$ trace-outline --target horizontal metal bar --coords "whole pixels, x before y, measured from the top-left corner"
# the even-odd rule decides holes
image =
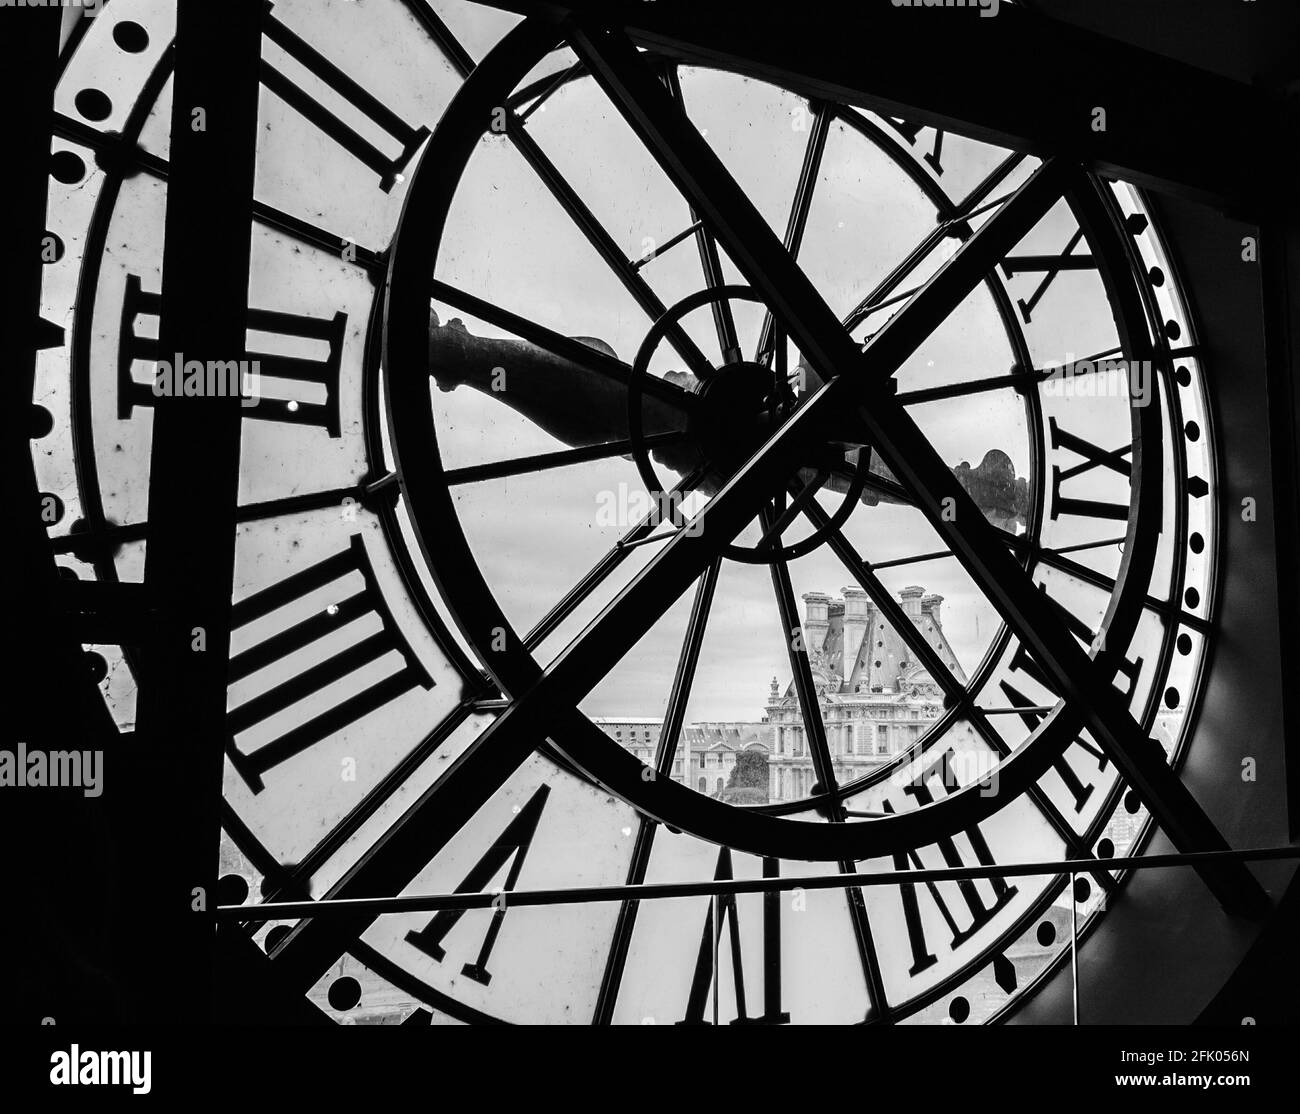
[[[506,478],[615,457],[631,456],[636,446],[630,438],[569,449],[536,454],[447,470],[442,478],[446,484],[455,485],[501,478]],[[680,443],[686,439],[686,431],[669,431],[646,436],[642,439],[644,447],[648,450]]]
[[[1067,270],[1085,270],[1096,269],[1097,265],[1092,255],[1066,256],[1048,255],[1008,256],[1002,264],[1005,273],[1008,277],[1023,272],[1053,272]]]
[[[1244,862],[1300,858],[1300,846],[1096,859],[1076,859],[1034,863],[985,865],[951,868],[810,876],[548,889],[505,892],[460,893],[273,903],[245,906],[219,906],[216,912],[219,919],[249,921],[294,920],[328,914],[384,914],[462,909],[517,907],[774,892],[801,889],[832,889],[1076,873],[1121,870],[1200,866],[1210,862]]]

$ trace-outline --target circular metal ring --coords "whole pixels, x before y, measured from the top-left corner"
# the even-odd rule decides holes
[[[679,528],[683,525],[677,504],[669,505],[670,493],[656,473],[646,446],[641,403],[643,397],[641,382],[649,374],[649,363],[655,351],[672,327],[687,314],[723,299],[742,300],[765,306],[767,300],[749,286],[733,284],[696,291],[665,311],[654,323],[644,339],[633,362],[627,397],[627,422],[635,463],[652,499],[659,507],[659,519],[667,518]],[[766,564],[781,560],[789,562],[812,552],[843,526],[855,508],[869,477],[870,447],[863,445],[845,497],[827,523],[795,543],[785,544],[778,541],[759,546],[746,546],[729,543],[722,549],[722,556],[741,563]],[[781,393],[787,396],[774,404],[784,419],[798,404],[776,379],[779,372],[772,372],[772,395]],[[823,484],[822,480],[807,486],[796,495],[797,499],[812,498]],[[783,492],[777,511],[784,509]]]

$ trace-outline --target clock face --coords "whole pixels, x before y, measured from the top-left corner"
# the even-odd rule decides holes
[[[246,358],[258,368],[242,425],[229,684],[224,856],[264,897],[495,894],[491,906],[245,926],[298,987],[338,1020],[565,1022],[980,1022],[1004,1017],[1064,955],[1074,914],[1086,931],[1124,878],[1116,871],[827,888],[801,879],[1122,855],[1140,841],[1148,813],[1009,586],[1018,578],[1175,769],[1196,705],[1214,605],[1216,458],[1194,327],[1158,233],[1138,191],[952,134],[631,48],[602,30],[549,28],[470,3],[276,1],[265,16]],[[80,580],[142,580],[162,269],[174,4],[115,0],[71,43],[59,83],[42,315],[65,331],[39,358],[36,395],[53,428],[33,445],[60,566]],[[124,731],[134,726],[137,666],[130,648],[98,646],[104,696]],[[706,883],[684,895],[628,900],[618,886]],[[781,888],[709,898],[707,882],[759,879]],[[511,895],[577,887],[583,900],[527,905]]]

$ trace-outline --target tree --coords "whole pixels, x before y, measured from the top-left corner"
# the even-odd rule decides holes
[[[738,754],[735,765],[731,772],[726,786],[727,790],[740,789],[761,789],[766,792],[769,784],[768,755],[763,750],[743,750]]]

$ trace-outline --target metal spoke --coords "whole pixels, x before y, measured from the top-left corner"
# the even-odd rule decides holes
[[[791,203],[783,244],[792,259],[798,258],[814,194],[831,121],[831,112],[820,103],[813,111],[813,120],[805,149],[798,182]],[[773,345],[774,319],[769,308],[765,313],[755,358],[759,362],[769,364]]]
[[[835,793],[837,785],[814,682],[786,562],[778,557],[770,563],[774,591],[782,624],[782,629],[804,725],[807,742],[821,793]],[[764,531],[770,531],[773,524],[771,512],[765,509],[760,516]],[[843,819],[840,807],[837,801],[830,806],[831,819]]]
[[[810,754],[819,783],[817,793],[832,795],[820,809],[831,823],[845,823],[845,809],[836,795],[838,787],[809,659],[786,562],[780,557],[770,562],[772,580]],[[846,900],[871,1004],[871,1020],[883,1021],[890,1011],[861,889],[851,888],[846,891]],[[759,517],[765,535],[774,535],[777,545],[781,541],[771,511],[764,507]],[[857,864],[847,859],[837,863],[842,874],[853,874]]]
[[[535,97],[527,108],[519,114],[520,122],[526,122],[528,118],[542,107],[545,103],[561,86],[574,80],[583,75],[585,68],[580,62],[561,70],[552,76],[541,78],[513,94],[508,103],[511,110]]]
[[[882,332],[863,355],[763,223],[749,201],[651,76],[638,70],[635,52],[624,39],[623,48],[631,55],[612,65],[605,55],[612,39],[603,35],[599,49],[583,31],[574,40],[595,75],[617,98],[628,96],[628,115],[708,221],[726,232],[728,244],[790,322],[806,352],[833,378],[832,369],[847,368],[882,349],[881,367],[895,367],[923,339],[935,320],[960,300],[1058,197],[1067,174],[1053,163],[1037,174],[994,220],[989,221]],[[770,481],[789,475],[797,450],[816,436],[822,414],[833,402],[832,392],[826,387],[801,408],[708,504],[695,521],[703,533],[680,532],[547,672],[539,689],[582,693],[610,666],[609,650],[633,644],[716,554],[716,547],[735,536],[766,496]],[[702,189],[693,176],[707,167],[713,189]],[[629,81],[640,86],[633,97],[625,87]],[[753,234],[741,235],[737,217]],[[652,119],[646,120],[646,104],[653,104]]]
[[[690,218],[696,230],[696,240],[706,287],[713,290],[726,284],[716,241],[711,233],[699,220],[693,208],[689,208]],[[729,302],[721,298],[710,304],[723,363],[731,363],[740,360],[740,353],[733,316]],[[664,75],[664,82],[670,94],[679,106],[684,117],[688,116],[680,84],[677,66],[668,66]]]
[[[657,320],[667,312],[667,308],[565,178],[515,117],[510,120],[507,131],[515,146],[608,267],[613,271],[628,292],[652,321]],[[713,370],[712,364],[678,323],[668,327],[666,338],[698,379],[707,379]]]
[[[978,185],[929,233],[912,250],[851,312],[845,320],[853,327],[872,310],[881,306],[884,299],[888,298],[945,239],[962,233],[968,221],[976,215],[1006,203],[1016,191],[981,206],[983,199],[1014,170],[1025,157],[1020,154],[1014,154],[1005,160]]]
[[[656,514],[650,513],[634,525],[533,628],[523,639],[524,646],[530,650],[535,649],[609,577],[628,555],[630,548],[650,538],[651,533],[659,523]],[[703,478],[703,469],[697,469],[682,479],[669,494],[670,501],[691,491]]]
[[[533,455],[449,470],[444,473],[444,480],[450,486],[539,472],[612,457],[627,456],[633,452],[634,442],[628,438],[594,445]],[[649,435],[642,440],[648,450],[682,442],[687,437],[684,431]]]
[[[699,581],[661,731],[656,757],[656,770],[659,776],[670,776],[685,716],[721,568],[721,559],[714,559]]]
[[[986,205],[982,204],[992,191],[1009,177],[1012,172],[1028,157],[1022,152],[1014,152],[1010,154],[957,204],[955,214],[947,223],[955,223],[981,214],[987,209],[1000,204],[1004,197]]]
[[[633,267],[639,270],[684,240],[696,234],[702,226],[700,221],[696,220],[683,230],[675,234],[662,244],[652,249],[632,263]]]
[[[675,756],[721,567],[721,559],[713,561],[699,581],[660,735],[655,760],[656,776],[670,777]],[[595,1024],[609,1024],[617,1001],[639,905],[635,900],[622,903],[615,925],[593,1019]],[[657,825],[655,821],[642,817],[627,874],[627,885],[638,885],[644,882]],[[691,772],[684,768],[683,781],[687,783]]]

